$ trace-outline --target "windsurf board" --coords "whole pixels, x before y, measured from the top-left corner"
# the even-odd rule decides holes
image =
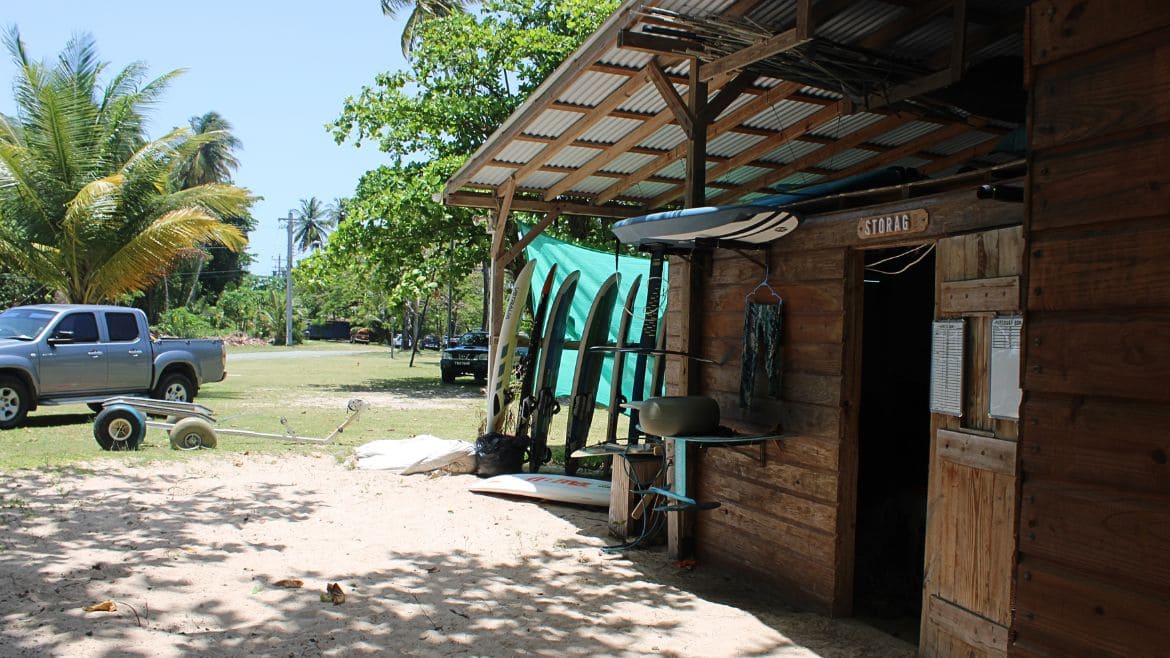
[[[508,403],[507,394],[516,352],[519,323],[527,297],[536,262],[532,260],[523,267],[515,281],[512,294],[505,311],[500,331],[494,363],[494,367],[489,374],[485,435],[489,435],[502,431]]]
[[[500,475],[478,481],[469,488],[471,492],[502,494],[534,498],[557,502],[603,507],[608,507],[610,498],[610,482],[602,480],[562,475],[531,473]]]

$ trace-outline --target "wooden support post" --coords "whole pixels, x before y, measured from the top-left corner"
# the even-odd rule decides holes
[[[697,252],[687,261],[676,261],[671,268],[672,280],[679,282],[681,307],[679,315],[681,319],[679,351],[697,354],[701,349],[701,317],[704,306],[702,272],[709,269],[707,261],[710,255]],[[672,558],[681,559],[691,557],[693,552],[695,516],[694,512],[679,511],[668,514],[668,552]],[[675,383],[682,395],[696,395],[701,393],[700,363],[687,359],[681,359],[680,381]],[[693,472],[691,455],[679,455],[676,451],[687,450],[688,442],[666,441],[667,473],[674,475],[673,465],[681,460],[688,466],[682,471],[689,481]],[[681,490],[671,478],[670,489],[677,491]],[[686,489],[694,494],[690,486]]]
[[[709,119],[705,110],[708,92],[708,84],[700,79],[700,68],[697,60],[692,60],[690,68],[690,85],[688,91],[688,112],[695,120],[688,139],[685,191],[685,206],[691,208],[705,205],[707,129],[709,124]]]
[[[658,476],[662,466],[661,456],[653,458],[637,457],[625,458],[614,455],[613,460],[608,526],[610,535],[621,540],[629,540],[639,535],[643,530],[643,523],[649,518],[651,510],[638,507],[644,497],[635,493],[639,483],[645,488],[663,485]],[[632,481],[631,474],[636,478],[636,483]]]

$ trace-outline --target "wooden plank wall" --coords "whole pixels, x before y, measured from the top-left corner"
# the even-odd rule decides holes
[[[1022,656],[1121,655],[1165,655],[1170,649],[1170,372],[1170,134],[1170,2],[1147,0],[1122,3],[1044,0],[1029,7],[1032,103],[1026,306],[1023,378],[1025,392],[1020,441],[1022,477],[1016,607],[1009,653]]]
[[[781,430],[801,435],[782,444],[703,450],[690,458],[697,467],[692,480],[699,498],[721,501],[721,508],[700,514],[694,528],[697,559],[750,573],[776,585],[793,601],[825,614],[846,614],[851,601],[839,591],[842,581],[851,582],[851,571],[843,575],[838,553],[852,550],[852,539],[839,532],[840,469],[843,416],[841,405],[845,322],[846,248],[799,251],[800,242],[797,236],[772,245],[770,282],[784,301],[784,364],[781,400],[767,399],[767,381],[762,364],[756,370],[754,407],[742,410],[738,404],[745,297],[764,277],[763,254],[717,250],[706,278],[701,353],[720,362],[719,366],[702,366],[700,393],[718,400],[724,423],[745,431]],[[672,296],[668,312],[668,334],[671,344],[677,344],[680,306]],[[668,394],[679,394],[680,368],[668,361]],[[755,298],[765,302],[769,297],[765,290]],[[851,488],[855,479],[849,473],[847,483]]]

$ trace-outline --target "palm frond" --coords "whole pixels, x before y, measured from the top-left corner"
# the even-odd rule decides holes
[[[192,249],[205,242],[217,242],[231,251],[238,251],[246,245],[246,239],[239,230],[196,208],[186,208],[168,213],[155,220],[144,230],[124,245],[105,263],[93,273],[85,287],[85,294],[88,299],[108,299],[123,293],[145,288],[160,278],[172,261],[185,250]]]

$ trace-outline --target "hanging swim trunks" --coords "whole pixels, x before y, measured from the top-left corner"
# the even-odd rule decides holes
[[[783,300],[773,303],[758,303],[750,301],[745,303],[745,318],[741,364],[741,379],[739,393],[739,406],[743,408],[751,408],[756,370],[758,358],[762,357],[768,380],[768,397],[779,398],[780,394],[782,374],[782,349],[781,345]]]

